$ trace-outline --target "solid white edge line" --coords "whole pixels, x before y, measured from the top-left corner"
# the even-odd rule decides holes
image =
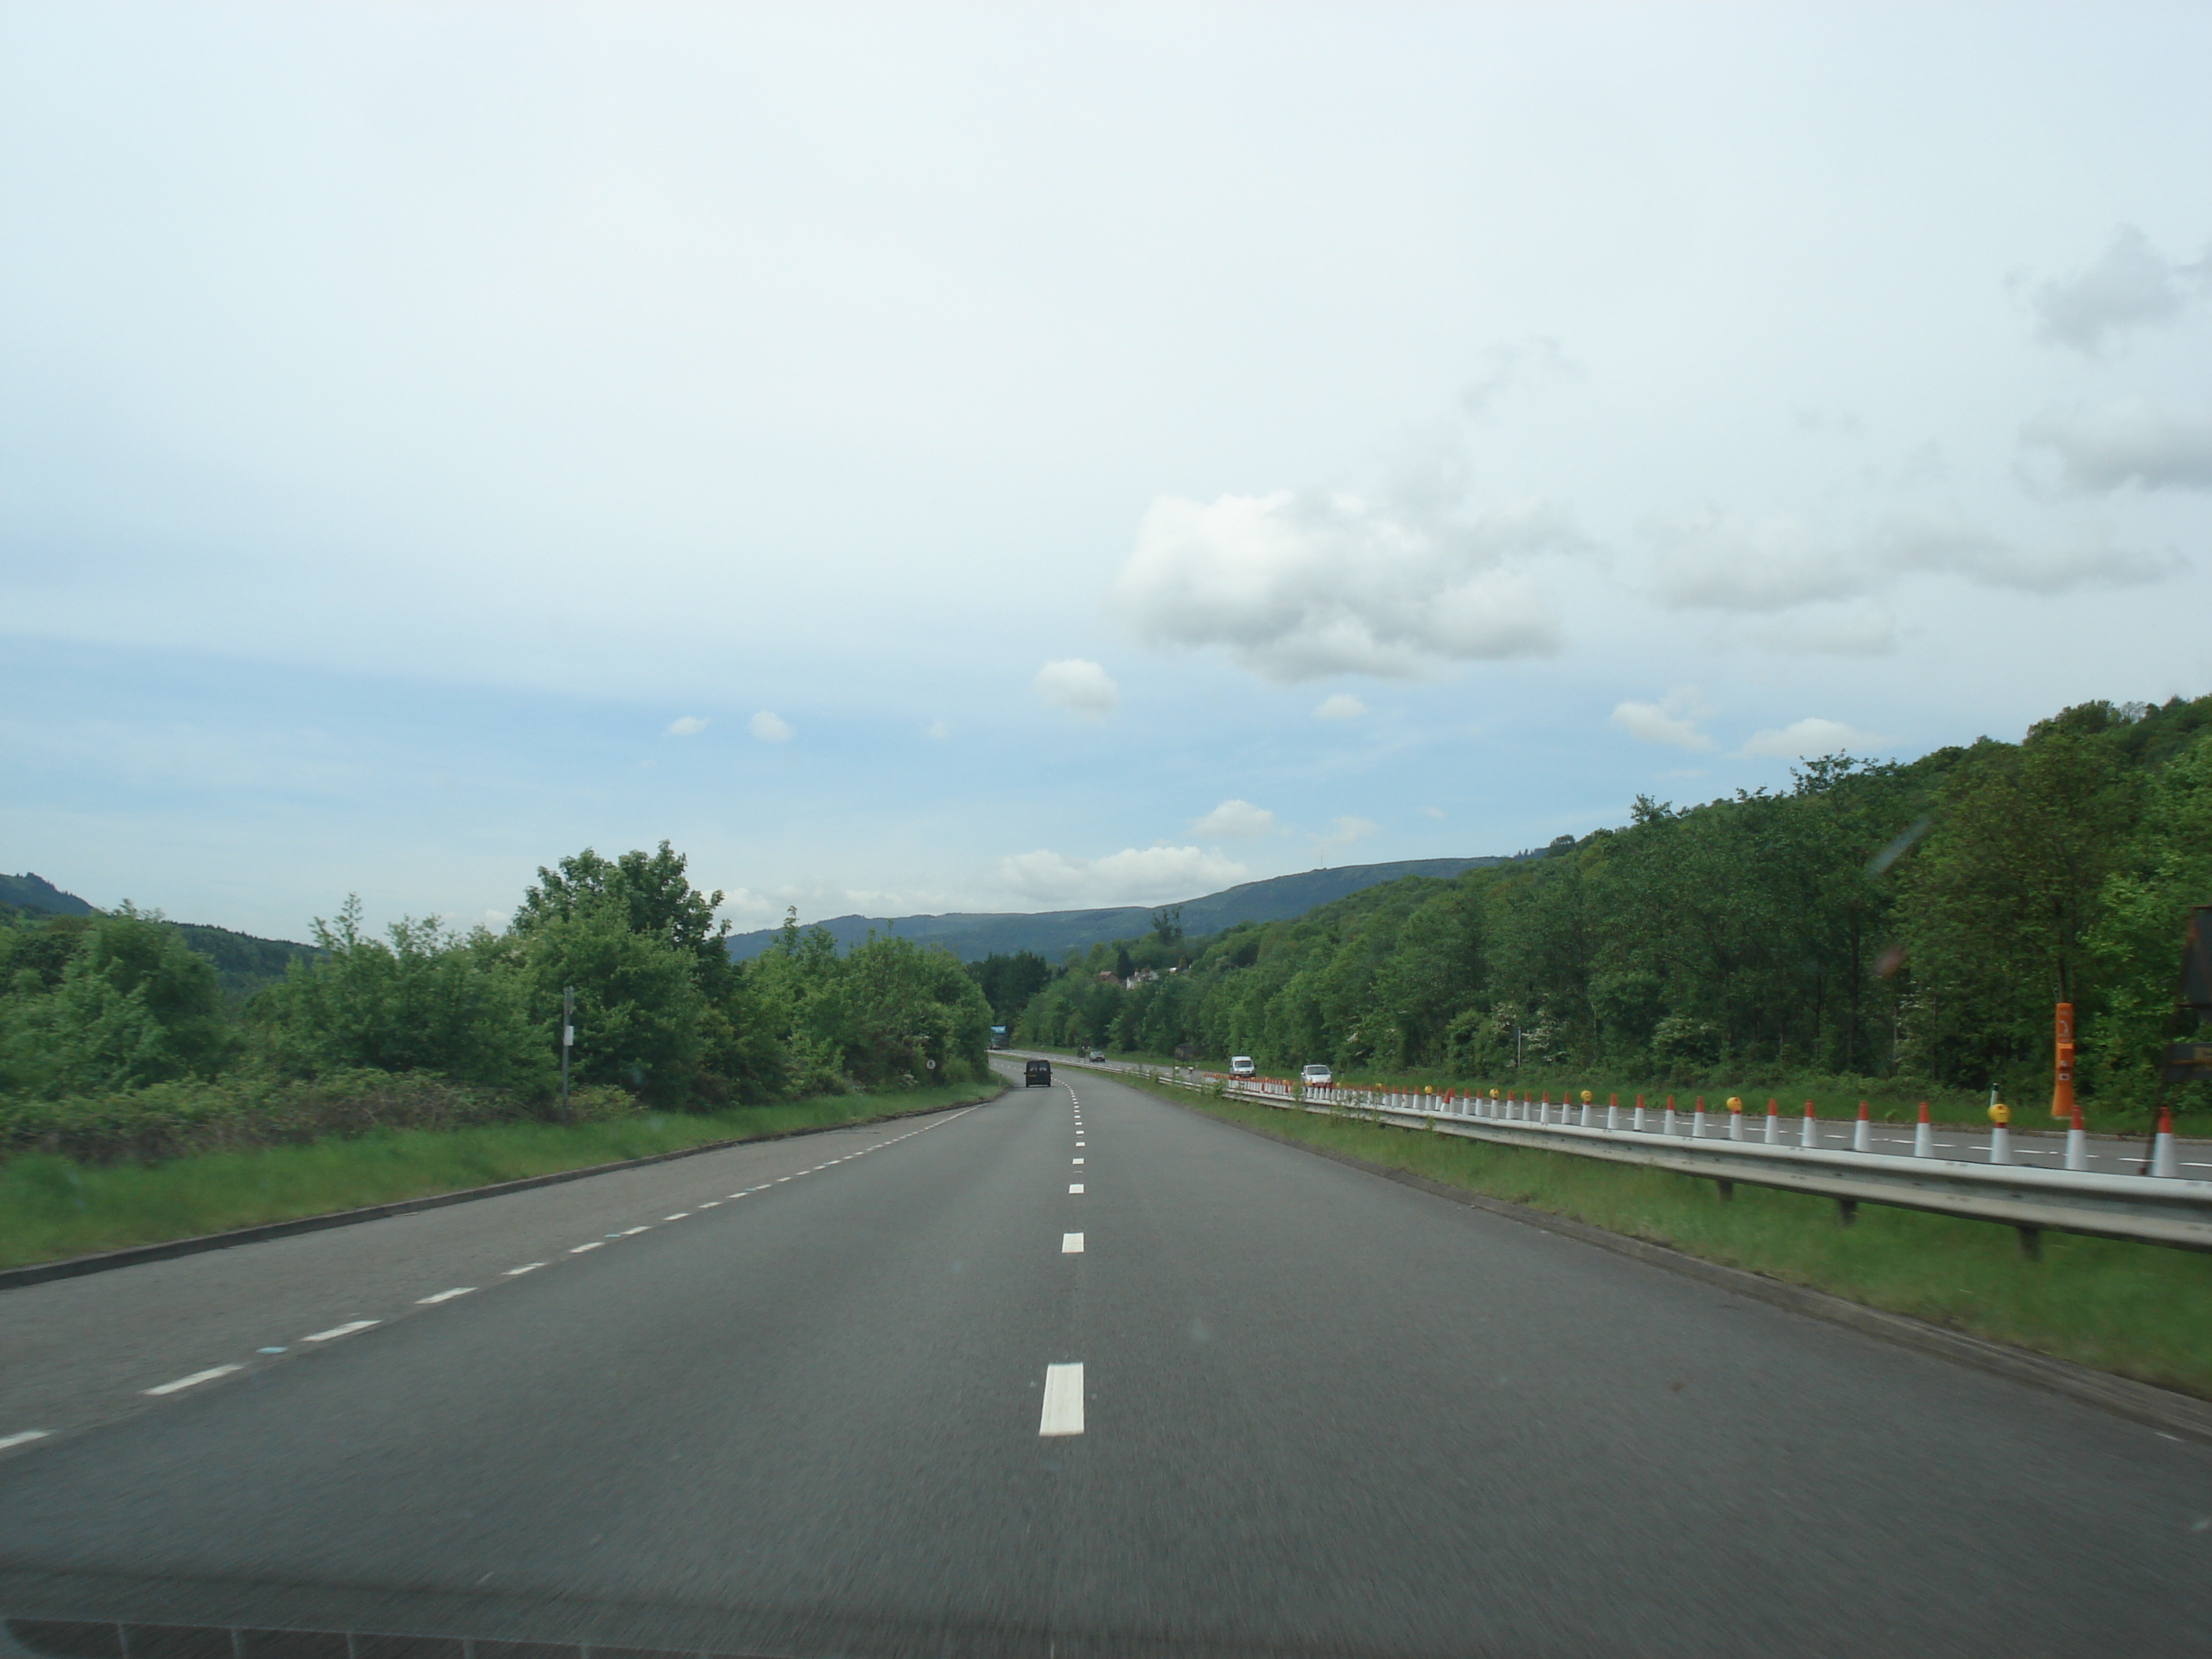
[[[1062,1254],[1075,1254],[1085,1253],[1085,1234],[1080,1231],[1064,1232],[1061,1249]]]
[[[0,1437],[0,1451],[48,1437],[49,1431],[33,1430]]]
[[[1040,1437],[1072,1436],[1085,1432],[1084,1365],[1080,1362],[1047,1365],[1039,1431]]]
[[[472,1292],[476,1287],[454,1287],[417,1300],[417,1305],[435,1305]]]
[[[369,1319],[349,1322],[325,1330],[302,1337],[301,1340],[307,1342],[319,1342],[329,1340],[370,1328],[380,1322],[377,1320]]]
[[[210,1368],[166,1383],[143,1390],[148,1395],[166,1395],[239,1370],[242,1367],[235,1363]]]

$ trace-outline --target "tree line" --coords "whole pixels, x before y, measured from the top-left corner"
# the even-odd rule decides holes
[[[663,1109],[700,1109],[842,1091],[966,1080],[984,1075],[991,1012],[982,993],[949,952],[895,938],[873,939],[841,956],[826,933],[787,920],[774,948],[746,964],[731,962],[715,911],[724,895],[692,887],[684,858],[666,843],[608,860],[589,848],[538,871],[506,928],[457,931],[435,918],[399,921],[378,934],[365,927],[357,900],[314,926],[315,951],[248,999],[226,998],[218,967],[185,932],[134,907],[94,916],[15,916],[0,929],[0,1101],[92,1102],[195,1079],[423,1074],[542,1109],[557,1092],[562,991],[574,994],[574,1081]]]
[[[2154,706],[2087,702],[2037,724],[2019,744],[1984,739],[1900,764],[1836,755],[1803,763],[1787,793],[1752,792],[1687,807],[1639,797],[1630,823],[1449,880],[1415,878],[1361,891],[1289,922],[1242,926],[1188,942],[1167,927],[1064,962],[1017,1017],[1022,1041],[1158,1054],[1246,1053],[1279,1070],[1315,1060],[1367,1071],[1443,1070],[1495,1079],[1528,1066],[1692,1084],[1754,1083],[1808,1074],[1913,1080],[1957,1089],[1999,1088],[2026,1100],[2049,1088],[2054,1004],[2075,1006],[2082,1093],[2120,1107],[2148,1101],[2160,1048],[2194,1023],[2174,1009],[2173,989],[2187,910],[2212,902],[2212,696]],[[1128,987],[1125,961],[1158,974]]]

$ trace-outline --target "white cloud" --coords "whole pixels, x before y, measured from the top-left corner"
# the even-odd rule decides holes
[[[1263,836],[1273,833],[1276,824],[1273,812],[1239,799],[1225,800],[1190,825],[1190,834],[1200,836],[1243,838]]]
[[[1447,816],[1443,808],[1432,806],[1424,806],[1421,810],[1425,815],[1437,820],[1443,820]]]
[[[1500,400],[1517,387],[1577,378],[1580,370],[1564,353],[1556,337],[1534,335],[1516,343],[1492,348],[1480,355],[1477,372],[1461,392],[1462,406],[1470,416],[1480,418],[1491,414]]]
[[[1793,759],[1854,750],[1864,751],[1879,745],[1883,739],[1838,721],[1809,716],[1778,730],[1764,730],[1749,738],[1739,751],[1739,756]]]
[[[668,734],[678,737],[690,737],[706,730],[711,722],[708,718],[690,715],[677,718],[667,728]]]
[[[1337,693],[1325,699],[1312,710],[1314,718],[1327,720],[1342,720],[1356,719],[1369,712],[1366,705],[1355,696],[1346,693]]]
[[[780,743],[789,741],[794,734],[793,729],[787,722],[773,713],[763,710],[755,714],[748,722],[748,729],[753,737],[763,742]]]
[[[1312,843],[1316,854],[1326,854],[1331,851],[1349,847],[1358,841],[1377,831],[1380,826],[1372,822],[1354,816],[1340,816],[1333,820],[1331,830],[1328,834],[1312,837]]]
[[[935,719],[923,728],[923,735],[933,739],[945,739],[950,737],[950,727],[943,719]]]
[[[1827,544],[1802,519],[1784,514],[1749,520],[1710,510],[1651,527],[1660,545],[1656,573],[1661,599],[1672,608],[1700,607],[1758,612],[1852,596],[1865,586],[1866,572]]]
[[[1914,574],[1952,574],[1979,586],[2049,593],[2084,586],[2130,586],[2161,579],[2179,568],[2177,558],[2112,546],[2100,532],[2035,547],[2018,547],[1954,514],[1917,510],[1894,513],[1850,541],[1832,541],[1792,514],[1748,521],[1711,512],[1653,527],[1660,545],[1655,568],[1660,596],[1670,607],[1771,614],[1804,605],[1867,596]],[[1879,630],[1869,626],[1860,630],[1874,648],[1881,648]]]
[[[1880,605],[1867,605],[1837,613],[1782,618],[1758,629],[1753,637],[1770,648],[1785,653],[1860,656],[1886,655],[1896,650],[1897,629],[1894,616]]]
[[[2020,435],[2023,447],[2048,458],[2030,472],[2045,484],[2078,493],[2108,493],[2131,483],[2145,489],[2173,488],[2212,490],[2212,418],[2192,418],[2160,410],[2138,397],[2104,406],[2049,411],[2028,422]]]
[[[1517,563],[1584,546],[1563,511],[1539,501],[1466,513],[1458,507],[1463,480],[1456,466],[1443,463],[1403,479],[1385,500],[1313,492],[1219,496],[1209,504],[1172,495],[1156,498],[1140,521],[1134,550],[1113,582],[1112,599],[1125,620],[1153,645],[1225,646],[1243,666],[1277,683],[1295,683],[1341,672],[1410,678],[1443,663],[1547,653],[1558,648],[1559,628],[1550,606]]]
[[[1034,677],[1033,686],[1047,702],[1091,721],[1103,720],[1118,708],[1118,687],[1097,662],[1078,659],[1047,662]]]
[[[1710,712],[1693,687],[1676,688],[1657,704],[1626,701],[1618,704],[1609,717],[1609,723],[1645,743],[1678,747],[1692,751],[1711,749],[1712,739],[1696,730],[1695,719]]]
[[[1144,849],[1128,848],[1095,860],[1070,858],[1048,849],[1006,856],[999,861],[999,875],[1004,884],[1029,900],[1048,903],[1091,905],[1157,903],[1197,896],[1251,879],[1248,868],[1216,853],[1193,847],[1158,847]]]
[[[2030,298],[2040,319],[2039,338],[2094,356],[2102,349],[2107,336],[2129,328],[2158,325],[2177,320],[2189,303],[2212,289],[2212,255],[2190,264],[2176,265],[2152,246],[2142,230],[2123,225],[2099,261],[2071,276],[2045,282]]]

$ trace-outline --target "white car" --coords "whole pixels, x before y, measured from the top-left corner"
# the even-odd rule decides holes
[[[1333,1074],[1329,1067],[1324,1065],[1310,1064],[1302,1067],[1301,1082],[1307,1086],[1332,1085]]]
[[[1256,1075],[1256,1067],[1252,1057],[1242,1055],[1231,1056],[1229,1064],[1230,1075],[1237,1078],[1248,1078]]]

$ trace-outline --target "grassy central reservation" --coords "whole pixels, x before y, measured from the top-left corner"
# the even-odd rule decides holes
[[[150,1164],[90,1164],[56,1155],[27,1154],[0,1164],[0,1267],[46,1261],[416,1198],[734,1139],[756,1139],[943,1109],[995,1097],[1006,1085],[996,1078],[978,1082],[876,1093],[849,1093],[702,1114],[656,1113],[568,1126],[543,1122],[507,1122],[453,1129],[393,1129],[307,1144],[206,1153]]]
[[[2022,1258],[2008,1225],[1867,1205],[1850,1228],[1838,1225],[1831,1200],[1738,1184],[1732,1200],[1720,1200],[1711,1179],[1380,1124],[1370,1120],[1270,1108],[1123,1077],[1119,1079],[1231,1122],[1671,1248],[1713,1261],[2204,1398],[2212,1398],[2212,1255],[2147,1244],[2045,1232],[2040,1261]]]

